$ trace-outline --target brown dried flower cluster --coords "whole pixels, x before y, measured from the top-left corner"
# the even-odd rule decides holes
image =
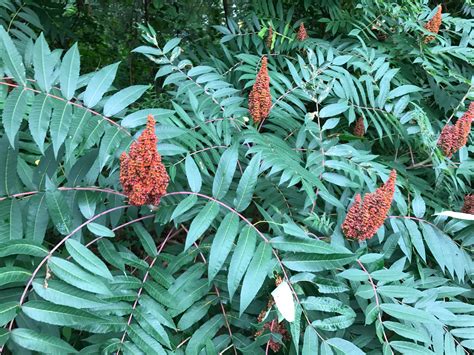
[[[474,194],[469,194],[465,196],[464,200],[464,204],[462,208],[461,212],[474,215]]]
[[[436,34],[440,31],[439,30],[442,20],[442,7],[443,6],[439,5],[436,14],[426,23],[424,27],[429,31]],[[431,35],[429,35],[425,37],[424,42],[427,43],[435,39],[435,36]]]
[[[275,319],[265,323],[262,329],[261,329],[255,333],[255,337],[261,336],[267,328],[271,333],[279,333],[282,337],[282,341],[287,341],[291,338],[287,330],[282,323],[277,323],[279,322]],[[258,323],[262,323],[270,309],[272,308],[275,303],[274,298],[270,297],[265,308],[260,312],[257,318]],[[271,338],[268,342],[268,346],[272,351],[276,353],[280,350],[282,345]],[[275,285],[278,286],[283,282],[283,278],[280,275],[276,275],[275,280]]]
[[[455,125],[445,125],[441,133],[438,141],[438,145],[443,152],[444,155],[449,158],[466,144],[468,139],[469,134],[471,130],[471,124],[474,118],[474,102],[471,102],[468,110],[464,114],[456,123]]]
[[[359,117],[356,122],[353,131],[353,133],[355,136],[362,137],[365,135],[365,130],[363,117]]]
[[[270,50],[271,48],[273,37],[273,28],[271,26],[268,28],[268,32],[266,40],[266,45]]]
[[[264,309],[260,312],[258,318],[257,316],[257,320],[260,324],[263,321],[267,313],[275,303],[273,299],[274,298],[270,298],[265,309]]]
[[[147,204],[158,206],[161,197],[165,194],[169,181],[169,177],[164,166],[161,161],[161,157],[157,149],[157,138],[155,132],[155,121],[153,116],[149,115],[146,127],[136,142],[131,144],[129,155],[124,152],[121,157],[120,176],[120,181],[123,187],[123,191],[127,196],[131,205],[139,206]]]
[[[283,324],[274,319],[265,323],[262,329],[261,329],[255,333],[255,337],[259,337],[263,334],[266,329],[273,333],[279,333],[282,337],[282,341],[286,341],[290,339],[289,333]],[[268,342],[268,346],[274,353],[278,352],[281,348],[281,344],[271,338]],[[267,309],[262,310],[258,318],[258,322],[261,323],[265,315],[275,302],[269,301],[268,306],[267,304]]]
[[[298,34],[297,33],[297,38],[299,41],[303,41],[310,37],[308,35],[305,28],[304,23],[301,23],[299,27]]]
[[[269,114],[271,106],[270,79],[268,74],[267,63],[267,58],[264,56],[262,59],[261,67],[257,75],[256,81],[250,93],[249,98],[249,110],[253,120],[257,123],[266,118]]]
[[[278,323],[277,320],[273,320],[264,324],[263,329],[259,332],[263,333],[263,331],[267,329],[271,332],[273,333],[277,333],[281,335],[283,341],[288,341],[290,338],[289,334],[283,323]],[[279,351],[281,349],[282,345],[274,340],[272,337],[268,342],[268,347],[275,353]]]
[[[354,203],[349,210],[345,219],[342,225],[342,229],[347,238],[363,240],[372,238],[384,222],[392,202],[395,189],[396,175],[396,171],[392,170],[388,180],[374,192],[366,194],[362,201],[360,194],[356,195]]]

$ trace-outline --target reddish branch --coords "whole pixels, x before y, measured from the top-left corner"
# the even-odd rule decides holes
[[[96,187],[59,187],[58,190],[61,191],[85,191],[102,192],[116,195],[126,197],[123,193],[110,189],[104,189]],[[26,197],[40,193],[42,193],[42,191],[30,191],[28,192],[24,192],[11,195],[2,197],[0,197],[0,201],[2,201],[11,198],[17,198]]]
[[[390,347],[388,339],[384,329],[383,324],[382,318],[380,310],[380,303],[377,291],[377,287],[374,282],[370,274],[359,259],[356,260],[356,261],[364,272],[368,275],[369,283],[370,283],[373,290],[375,299],[376,305],[378,309],[378,319],[381,325],[382,329],[382,331],[385,341],[389,347],[392,354],[393,355],[394,354]]]
[[[4,81],[0,81],[0,85],[5,85],[11,87],[23,87],[23,90],[27,90],[36,93],[40,93],[45,95],[49,97],[66,103],[85,110],[89,112],[94,115],[99,116],[103,119],[115,126],[119,129],[123,131],[130,136],[131,134],[122,126],[111,119],[99,113],[76,102],[68,100],[58,96],[38,90],[24,86]]]
[[[49,253],[44,257],[33,272],[24,289],[19,302],[19,307],[25,302],[26,296],[31,285],[34,279],[43,266],[52,256],[57,249],[62,245],[72,236],[84,227],[95,220],[103,216],[115,211],[122,209],[130,207],[125,205],[123,206],[119,206],[109,209],[98,214],[94,216],[80,225],[53,247]],[[8,330],[11,331],[13,326],[14,320],[13,318],[8,326]]]
[[[138,222],[144,220],[152,218],[156,217],[155,216],[155,214],[151,214],[149,215],[143,216],[130,221],[116,227],[111,230],[114,232],[127,226]],[[85,245],[87,247],[91,246],[92,244],[105,237],[97,237]]]
[[[136,308],[145,284],[148,278],[150,270],[152,269],[158,257],[168,241],[170,240],[173,235],[172,232],[174,230],[170,230],[168,234],[163,241],[160,246],[157,252],[157,254],[153,259],[149,265],[149,266],[142,280],[142,285],[138,291],[137,296],[131,310],[127,323],[127,328],[130,326],[133,318],[133,314]],[[125,339],[127,332],[127,330],[125,330],[121,338],[120,343],[120,348],[123,343]],[[118,355],[120,350],[120,349],[115,353]]]

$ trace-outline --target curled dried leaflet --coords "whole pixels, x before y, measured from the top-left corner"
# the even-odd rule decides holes
[[[396,175],[396,171],[392,170],[388,180],[374,192],[366,194],[363,199],[357,193],[353,204],[350,208],[342,225],[342,229],[347,238],[354,239],[363,240],[372,238],[378,230],[383,224],[390,208],[392,202],[395,189]]]
[[[155,132],[155,121],[153,116],[149,115],[146,127],[138,139],[131,144],[130,151],[128,155],[124,152],[121,156],[120,173],[120,180],[124,192],[127,196],[131,205],[139,206],[147,204],[155,206],[159,204],[161,198],[166,192],[169,181],[169,177],[163,164],[157,149],[157,138]]]
[[[270,49],[271,49],[273,38],[273,28],[270,26],[268,30],[268,32],[266,40],[266,46]]]

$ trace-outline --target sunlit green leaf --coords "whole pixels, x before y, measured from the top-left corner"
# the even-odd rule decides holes
[[[74,348],[65,341],[59,338],[52,336],[40,333],[29,329],[21,328],[16,328],[11,333],[11,340],[26,349],[47,353],[54,354],[74,353],[78,353]]]

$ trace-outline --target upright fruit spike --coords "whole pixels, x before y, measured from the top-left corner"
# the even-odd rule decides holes
[[[363,117],[359,117],[356,122],[353,131],[353,133],[355,136],[362,137],[365,135],[365,130]]]
[[[474,118],[474,102],[471,102],[469,108],[463,115],[456,123],[455,125],[445,125],[441,133],[437,144],[443,152],[444,155],[449,158],[466,144],[468,139],[469,134],[471,130],[471,124]]]
[[[257,77],[249,96],[249,110],[251,115],[253,119],[257,124],[268,116],[270,111],[271,106],[270,79],[268,74],[267,63],[267,59],[264,55],[261,62],[261,67],[257,75]]]
[[[354,239],[363,240],[372,238],[384,222],[392,202],[395,189],[396,175],[396,171],[392,170],[388,180],[374,192],[366,194],[362,200],[360,194],[356,195],[354,203],[350,208],[342,225],[342,230],[347,238]]]
[[[469,194],[465,196],[464,200],[464,204],[462,208],[461,212],[474,215],[474,194]]]
[[[131,144],[129,155],[124,152],[121,156],[120,175],[120,181],[123,187],[123,191],[127,196],[131,205],[139,206],[147,204],[155,206],[159,204],[161,198],[166,192],[169,181],[169,177],[163,164],[157,149],[157,138],[155,132],[155,121],[152,115],[149,115],[146,127],[138,140]]]
[[[429,31],[435,34],[439,33],[439,29],[442,21],[442,6],[438,4],[438,9],[435,15],[426,23],[424,27]],[[427,43],[431,41],[436,37],[432,35],[429,35],[425,37],[424,42]]]
[[[309,37],[307,33],[303,22],[302,22],[299,27],[298,34],[297,33],[297,38],[299,41],[303,41]]]

